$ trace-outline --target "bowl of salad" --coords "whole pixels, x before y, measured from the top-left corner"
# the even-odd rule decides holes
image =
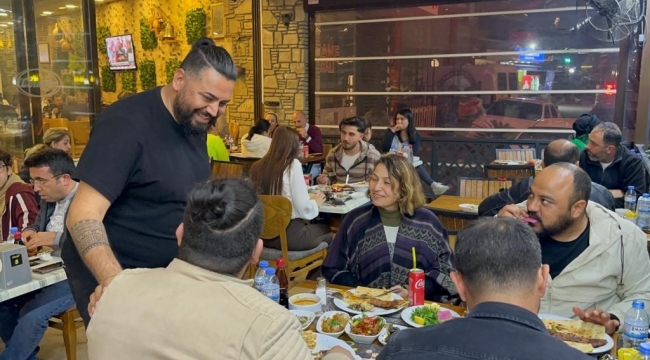
[[[316,328],[318,332],[323,334],[337,338],[343,334],[348,323],[350,318],[348,314],[344,312],[338,311],[329,311],[321,315],[317,323]]]
[[[384,318],[377,316],[368,316],[363,314],[352,317],[345,328],[346,333],[354,342],[364,344],[372,344],[387,323]]]

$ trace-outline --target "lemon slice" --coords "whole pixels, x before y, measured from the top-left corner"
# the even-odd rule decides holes
[[[425,323],[425,319],[421,317],[417,316],[416,317],[415,315],[413,319],[416,324],[420,325],[424,325]]]

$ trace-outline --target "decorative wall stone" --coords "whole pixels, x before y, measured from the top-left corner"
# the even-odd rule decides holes
[[[266,107],[265,111],[273,111],[277,113],[281,124],[289,125],[294,110],[308,111],[307,97],[308,87],[308,60],[307,56],[309,42],[307,17],[303,9],[302,0],[262,0],[262,23],[263,71],[264,101],[280,101],[279,108]],[[282,23],[282,14],[291,14],[293,18],[287,27]]]

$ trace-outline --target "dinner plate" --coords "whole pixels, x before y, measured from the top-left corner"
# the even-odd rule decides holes
[[[364,312],[351,309],[348,306],[342,299],[334,298],[334,304],[340,309],[349,313],[356,314],[365,314],[368,316],[381,316],[398,312],[400,310],[399,308],[393,309],[386,309],[375,307],[373,311],[369,312]],[[404,300],[400,295],[392,293],[392,300]],[[350,293],[355,293],[355,289],[353,289],[348,291],[352,292]]]
[[[322,334],[319,333],[315,333],[317,337],[317,344],[315,348],[311,350],[313,355],[317,355],[321,351],[325,352],[330,350],[333,346],[339,346],[347,350],[353,355],[355,359],[361,360],[361,359],[350,346],[345,342],[337,338]]]
[[[608,343],[600,347],[596,348],[591,352],[586,354],[599,354],[607,352],[613,348],[614,342],[612,338],[607,334],[605,334],[605,339]],[[572,320],[571,318],[550,314],[539,313],[538,316],[540,319],[557,320]]]
[[[479,206],[474,204],[460,204],[459,207],[462,210],[466,212],[474,213],[478,213]]]
[[[388,330],[387,326],[383,328],[378,337],[378,341],[383,345],[385,345],[387,344],[388,336]],[[396,325],[394,324],[391,326],[393,326],[399,329],[399,330],[403,330],[408,329],[408,327],[400,325]]]
[[[411,315],[413,311],[417,308],[423,307],[425,305],[418,305],[416,306],[412,306],[407,308],[403,310],[401,314],[401,318],[409,325],[416,328],[424,327],[424,325],[421,325],[416,323],[412,320],[411,319]],[[449,311],[450,311],[453,318],[460,318],[461,316],[456,312],[450,309],[444,308]]]
[[[300,310],[288,310],[297,317],[303,316],[308,318],[307,322],[303,324],[301,322],[302,330],[303,330],[307,329],[311,324],[314,321],[316,314],[310,311]]]

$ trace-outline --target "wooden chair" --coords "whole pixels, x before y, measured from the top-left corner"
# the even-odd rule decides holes
[[[527,161],[532,160],[536,158],[536,149],[496,149],[496,159],[499,160]]]
[[[81,327],[84,325],[76,306],[73,307],[49,320],[49,327],[57,329],[63,332],[64,343],[66,351],[67,360],[76,360],[77,358],[76,354],[77,338],[77,334],[76,329]]]
[[[72,146],[73,158],[77,158],[80,156],[88,142],[89,138],[90,128],[90,123],[86,121],[73,121],[68,123],[69,129],[71,134],[72,142]]]
[[[287,275],[290,281],[305,279],[310,271],[321,266],[327,254],[328,243],[323,242],[316,247],[312,249],[304,251],[288,251],[286,228],[291,220],[292,206],[289,200],[282,196],[260,195],[260,199],[264,206],[264,225],[262,233],[260,237],[263,239],[273,239],[279,237],[281,242],[281,250],[273,249],[265,247],[262,252],[260,259],[267,260],[270,267],[276,267],[276,260],[281,257],[285,260]],[[256,266],[251,264],[249,271],[251,277],[254,277]]]
[[[69,120],[64,118],[46,118],[42,120],[44,124],[48,123],[50,128],[58,127],[65,128],[69,128]]]
[[[533,177],[535,176],[535,164],[517,165],[509,165],[493,164],[484,165],[485,176],[488,178],[505,178],[514,179],[515,181],[519,181],[524,178]]]
[[[333,145],[328,143],[324,143],[323,146],[323,153],[326,158],[327,156],[333,147]]]
[[[233,178],[240,179],[244,177],[247,171],[247,165],[244,163],[240,163],[219,161],[213,160],[212,163],[212,179],[221,178]]]
[[[465,197],[483,199],[498,192],[503,188],[509,189],[513,183],[512,179],[508,179],[504,182],[498,179],[471,178],[463,177],[459,177],[460,185],[460,197]]]

